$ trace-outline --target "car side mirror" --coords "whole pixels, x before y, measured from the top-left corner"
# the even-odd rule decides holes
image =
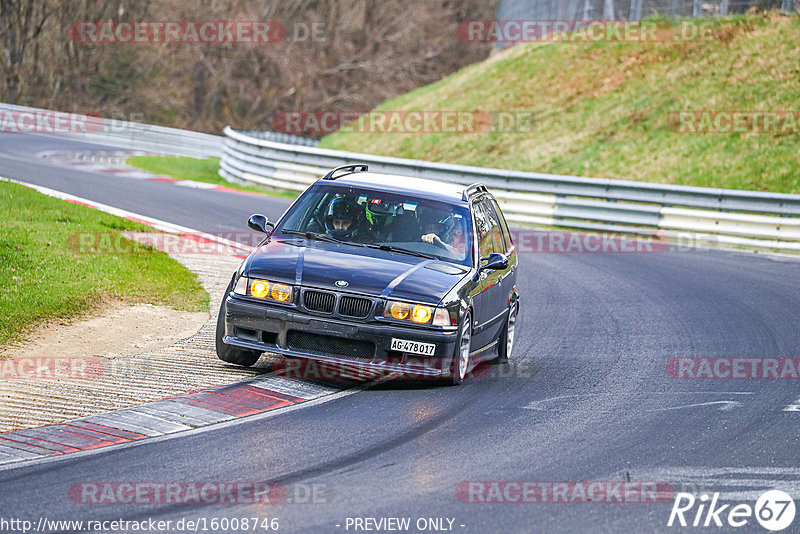
[[[249,228],[253,229],[253,230],[262,232],[269,235],[274,231],[275,224],[269,221],[267,217],[263,215],[259,214],[254,214],[249,217],[248,224]],[[266,228],[269,227],[269,230]]]
[[[508,268],[509,264],[508,260],[503,254],[497,253],[492,253],[487,257],[481,258],[481,262],[486,261],[487,263],[480,265],[480,270],[502,270]]]

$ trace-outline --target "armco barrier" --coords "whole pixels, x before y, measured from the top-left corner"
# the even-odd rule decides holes
[[[92,143],[152,152],[201,158],[210,157],[221,157],[224,137],[187,130],[154,125],[114,118],[104,118],[87,111],[61,112],[11,104],[0,103],[0,132],[45,133],[36,120],[36,116],[46,116],[51,119],[56,115],[81,117],[77,123],[79,127],[67,127],[57,135]],[[317,140],[276,132],[253,132],[254,136],[261,139],[288,144],[298,144],[308,146],[316,146]]]
[[[224,138],[220,136],[111,118],[103,118],[87,112],[73,111],[74,115],[85,117],[80,123],[81,128],[69,128],[57,135],[90,143],[191,157],[220,157]],[[58,112],[22,106],[0,103],[0,113],[16,118],[26,115],[54,114]],[[35,126],[35,122],[21,120],[15,125],[22,133],[43,133]],[[0,129],[13,132],[15,128],[0,123]],[[30,130],[24,126],[31,126]]]
[[[800,251],[800,195],[655,184],[631,181],[565,176],[474,167],[355,153],[275,142],[264,136],[236,131],[227,126],[219,174],[228,181],[301,191],[333,167],[350,163],[367,163],[372,171],[414,176],[467,185],[476,182],[486,184],[497,198],[509,220],[513,222],[615,232],[640,233],[659,229],[668,234],[682,232],[707,235],[694,242],[717,243],[738,246]]]

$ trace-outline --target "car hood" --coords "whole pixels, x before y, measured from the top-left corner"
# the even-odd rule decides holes
[[[255,249],[249,258],[246,272],[248,276],[312,287],[357,293],[436,305],[455,284],[469,271],[465,268],[454,264],[397,253],[362,247],[333,243],[287,239],[275,239]],[[336,286],[337,281],[347,281],[347,287]]]

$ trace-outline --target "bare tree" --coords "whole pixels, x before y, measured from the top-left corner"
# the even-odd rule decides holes
[[[18,62],[14,81],[0,74],[0,96],[5,82],[7,95],[0,98],[11,101],[11,86],[25,81],[25,103],[60,109],[94,111],[106,116],[135,115],[149,122],[218,133],[227,123],[239,128],[270,129],[275,112],[297,110],[368,111],[387,99],[436,81],[462,67],[487,57],[492,45],[459,41],[455,29],[461,20],[494,18],[497,0],[420,0],[388,1],[364,0],[175,0],[168,2],[137,0],[0,0],[4,20],[11,21],[11,14],[33,5],[27,28],[28,42],[36,41],[24,62]],[[286,29],[286,38],[273,44],[210,43],[202,44],[137,43],[107,44],[71,41],[66,30],[80,21],[116,21],[168,20],[273,21]],[[10,41],[4,24],[2,42]]]
[[[13,103],[17,102],[21,89],[21,77],[20,73],[28,46],[40,36],[50,13],[49,6],[45,0],[0,0],[0,46],[2,46],[2,57],[5,68],[6,101]]]

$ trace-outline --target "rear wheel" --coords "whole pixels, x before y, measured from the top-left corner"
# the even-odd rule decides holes
[[[470,361],[472,325],[471,318],[471,313],[467,312],[464,316],[461,327],[451,368],[451,385],[460,385],[466,376]]]
[[[249,367],[253,365],[259,360],[261,353],[256,351],[242,350],[231,346],[223,342],[223,338],[225,334],[226,299],[228,295],[233,288],[234,281],[233,279],[224,294],[221,302],[216,329],[216,351],[219,358],[224,361],[245,367]]]
[[[508,363],[513,347],[515,340],[515,334],[516,324],[519,307],[517,303],[514,303],[508,314],[507,320],[498,342],[498,356],[495,360],[495,363],[502,364]]]

